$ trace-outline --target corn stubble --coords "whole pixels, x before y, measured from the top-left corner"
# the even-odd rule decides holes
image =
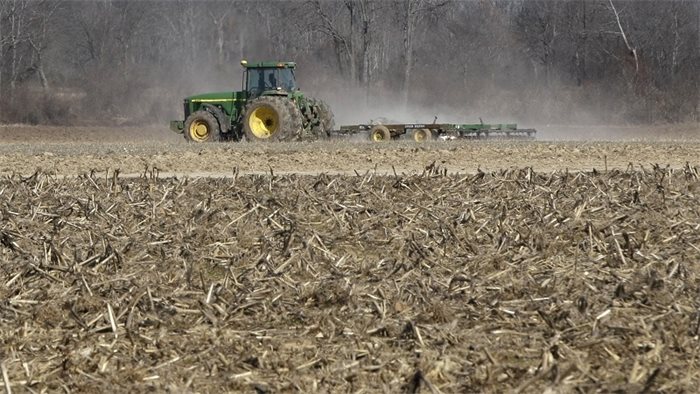
[[[16,176],[0,179],[1,356],[4,387],[18,391],[92,390],[97,387],[128,391],[149,389],[185,391],[394,391],[423,392],[584,390],[667,391],[693,390],[699,383],[697,364],[700,327],[698,275],[700,258],[700,168],[631,168],[625,171],[537,173],[528,168],[460,176],[429,165],[422,174],[385,176],[368,173],[351,176],[242,175],[226,179],[159,178],[154,171],[135,179],[85,174],[77,178],[57,178],[39,173],[27,178]]]

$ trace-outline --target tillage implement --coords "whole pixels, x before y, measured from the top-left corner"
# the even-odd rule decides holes
[[[366,134],[371,141],[379,142],[402,138],[408,136],[417,142],[432,140],[477,139],[535,139],[536,129],[518,129],[517,124],[486,124],[482,122],[473,124],[436,123],[437,117],[431,124],[365,124],[345,126],[341,126],[338,134],[343,135]]]

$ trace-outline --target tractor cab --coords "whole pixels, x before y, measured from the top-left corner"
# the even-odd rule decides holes
[[[294,70],[296,64],[293,62],[262,62],[249,64],[244,60],[240,63],[245,69],[243,87],[246,92],[249,99],[264,95],[286,95],[296,89],[296,84]]]

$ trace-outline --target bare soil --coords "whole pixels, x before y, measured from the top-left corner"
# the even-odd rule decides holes
[[[0,149],[0,384],[14,391],[215,392],[509,392],[684,392],[698,388],[700,249],[700,147],[698,141],[524,142],[391,143],[379,146],[363,142],[337,141],[291,144],[230,144],[188,145],[171,134],[83,129],[79,141],[68,128],[51,139],[35,128],[3,128]]]
[[[536,141],[437,141],[419,145],[410,140],[380,144],[372,143],[362,138],[294,143],[237,143],[187,144],[181,136],[160,128],[85,128],[0,126],[0,174],[30,174],[37,170],[58,175],[75,175],[90,171],[103,172],[118,170],[123,174],[139,174],[153,169],[169,175],[230,176],[236,171],[242,173],[303,173],[307,174],[330,173],[353,174],[357,172],[375,171],[384,174],[421,172],[433,162],[451,173],[474,173],[479,169],[488,171],[529,166],[538,171],[624,169],[631,165],[637,167],[658,164],[679,168],[688,162],[693,163],[700,157],[700,125],[683,125],[670,128],[659,127],[655,134],[647,128],[639,128],[639,139],[618,139],[630,131],[625,128],[586,128],[595,135],[601,134],[611,137],[600,141],[588,140],[583,129],[545,127]],[[573,140],[541,140],[548,137],[559,138],[565,135]]]

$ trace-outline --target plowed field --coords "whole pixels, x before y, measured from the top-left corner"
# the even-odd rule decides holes
[[[12,140],[16,127],[0,145],[0,361],[3,387],[14,391],[215,392],[473,392],[618,391],[622,392],[693,391],[698,385],[700,244],[700,145],[695,141],[523,142],[392,143],[380,146],[344,141],[289,144],[188,145],[169,135],[139,139],[139,130],[100,137]]]
[[[635,128],[554,128],[541,130],[537,141],[438,141],[418,145],[412,141],[399,141],[377,145],[362,139],[275,144],[245,143],[187,144],[181,136],[160,128],[83,128],[0,126],[0,174],[30,174],[38,169],[51,174],[70,176],[92,171],[102,172],[118,170],[123,174],[139,174],[154,169],[166,175],[230,176],[236,171],[243,173],[303,173],[307,174],[332,173],[351,174],[373,171],[383,174],[420,172],[433,162],[451,173],[473,173],[480,169],[487,171],[528,166],[539,171],[625,169],[630,166],[669,165],[676,168],[695,162],[700,155],[700,125],[687,125],[670,128],[639,129],[638,139],[627,138]],[[547,140],[548,136],[553,139],[567,137],[574,141]],[[600,137],[603,142],[588,139],[592,137]]]

